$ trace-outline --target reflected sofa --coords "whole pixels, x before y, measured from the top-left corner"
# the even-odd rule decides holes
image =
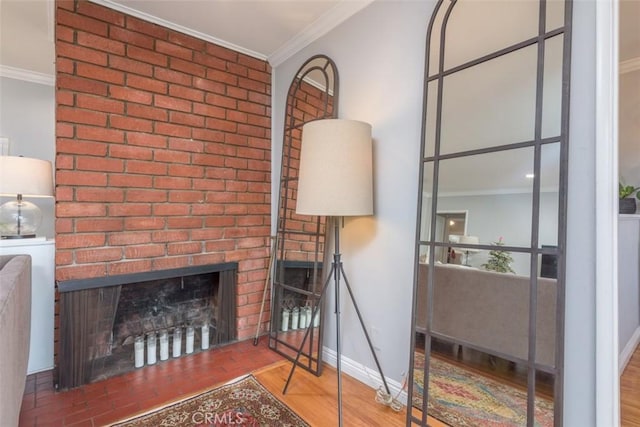
[[[529,302],[529,277],[506,273],[502,273],[449,264],[436,264],[434,281],[433,332],[446,336],[456,343],[470,346],[488,353],[515,361],[528,359]],[[556,320],[556,279],[538,278],[537,317],[536,362],[549,366],[554,366]],[[419,267],[416,312],[416,330],[422,333],[426,331],[427,307],[427,276],[430,265],[421,263]]]
[[[31,297],[31,257],[27,255],[6,255],[0,257],[0,340],[2,347],[0,354],[0,426],[17,426],[26,382],[30,341]]]

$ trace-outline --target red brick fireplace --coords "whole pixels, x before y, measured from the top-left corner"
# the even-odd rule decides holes
[[[268,261],[270,226],[270,173],[271,69],[266,62],[83,0],[56,1],[56,280],[66,281],[237,261],[237,338],[244,339],[255,333]]]

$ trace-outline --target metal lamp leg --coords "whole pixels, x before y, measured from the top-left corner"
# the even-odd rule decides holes
[[[339,232],[338,219],[334,217],[335,243],[335,250],[333,258],[332,266],[322,290],[320,298],[313,312],[312,318],[315,318],[316,312],[319,308],[326,294],[331,277],[333,274],[335,293],[336,338],[336,347],[337,359],[336,364],[338,383],[338,410],[339,426],[342,427],[343,423],[342,410],[342,390],[341,367],[341,344],[340,339],[341,335],[340,318],[340,279],[344,276],[345,284],[359,320],[366,339],[381,377],[386,392],[390,394],[390,391],[378,359],[369,336],[366,329],[360,312],[343,268],[339,246]],[[306,331],[285,385],[282,393],[285,394],[287,390],[312,326],[311,324]]]

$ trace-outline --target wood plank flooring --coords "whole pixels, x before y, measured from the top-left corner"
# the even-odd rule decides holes
[[[20,427],[64,426],[87,427],[103,426],[195,394],[251,372],[276,396],[288,405],[314,427],[333,427],[337,425],[337,382],[335,369],[326,366],[320,378],[300,368],[296,370],[286,395],[281,394],[292,364],[266,347],[267,338],[263,337],[258,346],[253,346],[250,341],[239,342],[188,357],[166,361],[153,366],[83,386],[72,390],[59,392],[53,389],[53,376],[51,371],[28,376],[20,417]],[[345,426],[405,426],[406,411],[396,412],[387,406],[375,402],[375,390],[343,373],[343,417]],[[434,422],[433,427],[445,427]]]
[[[640,427],[640,347],[638,347],[626,367],[620,380],[620,397],[621,427]]]
[[[326,367],[322,376],[317,377],[301,369],[296,370],[286,395],[281,394],[292,364],[266,348],[266,336],[256,348],[249,341],[238,343],[194,356],[170,361],[148,369],[140,370],[66,392],[56,392],[53,388],[51,371],[29,376],[22,407],[20,426],[78,426],[97,427],[195,392],[252,371],[265,386],[313,426],[337,426],[337,382],[334,368]],[[344,424],[350,426],[405,426],[406,414],[404,409],[399,413],[375,402],[375,390],[344,374],[343,379],[343,412]],[[621,378],[621,427],[640,427],[640,348],[635,351]],[[430,426],[445,426],[437,421],[430,421]]]
[[[337,380],[336,369],[326,365],[320,378],[302,369],[296,369],[286,394],[281,394],[291,368],[291,362],[281,362],[257,372],[254,374],[259,381],[276,396],[309,423],[313,426],[324,427],[333,427],[338,425],[337,390]],[[406,422],[406,407],[398,413],[385,405],[375,402],[376,391],[368,386],[349,376],[343,374],[342,381],[343,425],[351,427],[360,427],[383,426],[387,427],[404,426]],[[446,425],[431,419],[428,424],[432,427],[446,427]]]
[[[258,346],[252,346],[252,340],[239,342],[205,351],[189,356],[173,359],[104,380],[89,384],[67,391],[56,391],[53,386],[52,370],[28,376],[20,414],[19,427],[100,427],[213,387],[284,359],[280,356],[267,348],[267,338],[263,336]],[[0,426],[4,427],[1,419]]]
[[[277,397],[313,426],[338,426],[337,393],[337,382],[336,371],[326,365],[321,376],[317,377],[301,369],[296,369],[286,394],[281,394],[292,365],[292,362],[282,362],[273,367],[264,370],[255,374],[256,378]],[[406,411],[396,412],[387,406],[382,405],[375,402],[375,390],[363,384],[348,376],[343,375],[343,417],[344,425],[365,427],[374,426],[401,426],[405,424]]]

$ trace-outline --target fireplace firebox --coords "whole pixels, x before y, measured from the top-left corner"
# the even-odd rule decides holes
[[[60,342],[58,358],[57,381],[59,389],[68,389],[124,373],[141,366],[139,356],[146,353],[142,366],[156,363],[175,357],[181,357],[236,340],[236,288],[237,262],[114,276],[60,282],[57,287],[60,294]],[[135,344],[146,339],[148,345],[140,354]],[[161,349],[160,334],[163,340]]]

